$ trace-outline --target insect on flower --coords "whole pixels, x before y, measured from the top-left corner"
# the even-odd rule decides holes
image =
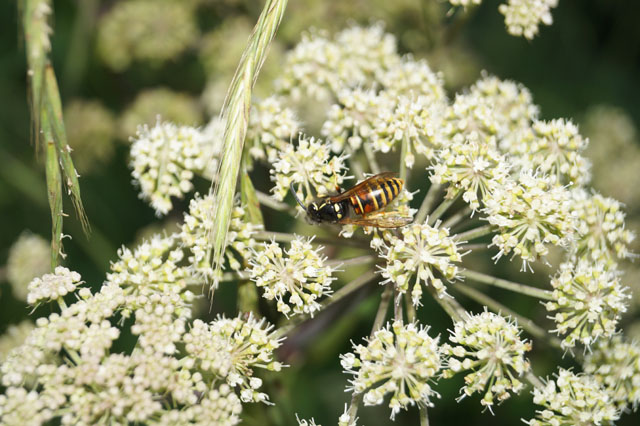
[[[305,209],[310,220],[315,223],[320,223],[324,222],[386,228],[395,228],[404,226],[412,222],[412,218],[395,211],[389,212],[379,211],[396,198],[404,186],[404,180],[394,177],[394,172],[384,172],[365,179],[352,188],[343,192],[338,186],[338,194],[315,201],[306,206],[302,202],[297,196],[292,183],[291,191],[298,204]],[[354,213],[356,217],[351,214],[351,208]]]

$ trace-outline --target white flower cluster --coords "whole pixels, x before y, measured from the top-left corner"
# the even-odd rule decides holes
[[[20,300],[26,301],[28,293],[28,285],[34,278],[45,274],[51,270],[51,245],[43,238],[27,231],[22,233],[18,239],[11,246],[7,260],[6,268],[7,280],[11,284],[13,296]]]
[[[34,278],[28,285],[27,303],[31,305],[35,305],[43,301],[53,301],[75,291],[77,287],[83,283],[79,274],[64,267],[58,265],[55,269],[53,274],[46,274],[41,277]]]
[[[619,407],[623,409],[631,405],[635,411],[640,403],[640,345],[636,342],[629,342],[620,335],[615,335],[611,339],[598,341],[592,352],[588,353],[584,361],[584,371],[594,377],[608,392]]]
[[[452,198],[462,191],[462,198],[474,211],[480,208],[481,202],[494,188],[504,184],[509,172],[509,165],[508,160],[489,144],[483,142],[475,131],[466,136],[460,133],[456,134],[450,143],[438,152],[436,160],[431,167],[432,173],[430,178],[433,184],[450,184],[447,196]]]
[[[593,263],[590,259],[581,259],[577,263],[569,262],[561,264],[557,274],[551,280],[553,300],[545,304],[547,311],[556,311],[552,318],[556,324],[555,332],[561,335],[566,335],[562,341],[562,347],[571,348],[578,342],[588,346],[600,338],[607,338],[615,332],[618,321],[627,308],[627,301],[630,297],[626,288],[620,282],[618,273],[602,262]]]
[[[575,255],[579,257],[588,256],[594,261],[605,261],[613,265],[620,260],[632,257],[629,246],[636,236],[625,227],[625,214],[622,209],[621,203],[611,198],[606,198],[599,194],[590,195],[585,191],[574,191],[574,209],[577,215],[577,240],[572,247]]]
[[[557,6],[559,0],[508,0],[507,4],[501,4],[498,9],[505,17],[505,23],[510,34],[517,36],[523,36],[531,41],[538,33],[540,23],[547,25],[551,25],[553,21],[551,13],[551,9]]]
[[[136,136],[132,138],[131,159],[132,176],[141,189],[140,198],[149,201],[158,215],[164,215],[172,209],[171,197],[182,198],[184,194],[192,190],[194,173],[203,171],[207,161],[206,150],[202,148],[203,142],[200,131],[196,128],[185,126],[177,126],[171,123],[158,122],[154,127],[140,126],[137,131]]]
[[[183,244],[192,254],[188,257],[189,267],[197,276],[212,279],[214,272],[212,265],[212,251],[209,241],[214,224],[213,211],[214,213],[213,198],[210,194],[202,198],[197,193],[189,203],[189,212],[185,214],[179,237]],[[238,271],[244,268],[250,255],[250,250],[258,245],[253,237],[262,227],[246,220],[245,208],[236,201],[231,214],[231,219],[226,239],[226,246],[225,255],[229,266],[233,271]]]
[[[231,319],[220,318],[207,324],[200,320],[195,320],[191,328],[184,336],[185,350],[189,355],[188,362],[197,367],[201,371],[212,374],[217,378],[224,380],[232,388],[239,387],[242,402],[268,402],[268,395],[258,391],[262,384],[262,380],[254,376],[254,368],[262,368],[273,371],[280,371],[282,364],[273,360],[273,351],[281,345],[281,340],[273,336],[271,332],[273,326],[266,324],[264,319],[259,321],[250,315],[245,321],[239,317]]]
[[[282,150],[293,138],[297,136],[301,129],[300,124],[296,119],[294,111],[290,108],[283,106],[281,99],[275,96],[271,96],[261,101],[254,105],[249,117],[249,123],[247,131],[246,142],[249,147],[249,151],[252,157],[259,160],[265,160],[271,163],[276,161],[278,150]]]
[[[469,314],[461,321],[455,323],[454,329],[451,333],[450,339],[456,346],[445,345],[442,350],[450,356],[446,361],[443,377],[451,377],[459,372],[471,370],[465,377],[465,384],[461,390],[465,396],[469,396],[476,392],[486,391],[480,403],[491,410],[495,402],[499,403],[509,398],[510,392],[519,393],[525,385],[518,379],[531,368],[524,352],[531,350],[531,343],[522,339],[517,325],[502,316],[489,312],[485,312],[475,315]]]
[[[409,405],[433,406],[431,399],[440,396],[432,388],[430,383],[436,379],[441,366],[441,351],[438,345],[438,338],[433,338],[428,335],[428,327],[419,326],[413,323],[407,324],[396,321],[377,331],[366,341],[366,345],[354,345],[354,353],[341,354],[341,364],[346,373],[352,374],[354,378],[350,381],[351,387],[346,390],[351,390],[356,394],[364,393],[364,405],[369,406],[382,404],[386,394],[392,394],[389,404],[392,420],[401,409],[407,409]]]
[[[276,87],[281,93],[290,95],[294,100],[308,97],[318,100],[328,99],[343,87],[354,87],[371,82],[377,73],[390,68],[398,62],[399,56],[396,52],[396,41],[393,36],[384,32],[382,25],[375,25],[364,28],[355,26],[338,33],[333,40],[329,40],[326,33],[314,32],[304,35],[302,40],[287,56],[283,76],[276,81]]]
[[[381,256],[388,262],[382,269],[382,276],[387,279],[381,283],[393,282],[399,292],[404,293],[410,290],[413,304],[419,306],[422,293],[422,285],[433,287],[440,298],[446,296],[446,289],[440,276],[449,281],[456,279],[459,275],[459,268],[455,263],[461,262],[462,257],[458,250],[456,241],[449,236],[448,228],[433,227],[426,224],[414,224],[401,229],[402,237],[390,236],[388,244],[383,244],[384,252]]]
[[[286,145],[283,150],[279,152],[278,159],[273,165],[271,179],[276,183],[272,189],[275,199],[283,200],[289,191],[291,184],[297,184],[296,191],[299,198],[307,203],[315,198],[313,189],[319,198],[335,191],[337,185],[341,185],[346,177],[346,165],[344,156],[331,156],[329,145],[315,138],[301,137],[295,147],[291,144]]]
[[[572,205],[569,191],[565,188],[554,184],[554,180],[548,176],[535,174],[530,171],[522,171],[517,182],[508,179],[485,198],[485,213],[490,224],[494,225],[499,229],[492,241],[500,250],[496,257],[497,259],[512,252],[523,260],[523,269],[527,268],[528,262],[533,262],[547,255],[549,251],[547,244],[564,246],[571,241],[575,226],[575,219],[572,212]]]
[[[584,425],[590,424],[595,425],[613,424],[620,416],[620,412],[612,402],[609,393],[600,387],[597,381],[592,376],[581,374],[576,374],[568,370],[560,369],[555,380],[549,380],[541,387],[536,387],[533,392],[535,404],[543,406],[543,410],[537,410],[537,418],[524,422],[530,426]]]
[[[258,251],[254,251],[249,270],[251,278],[259,288],[263,289],[263,297],[268,300],[277,300],[277,310],[287,316],[304,313],[312,316],[322,307],[317,300],[332,293],[331,284],[336,278],[332,275],[335,269],[326,264],[326,257],[321,254],[322,247],[314,248],[312,244],[313,238],[296,237],[292,242],[289,250],[283,250],[277,242],[266,244]]]
[[[570,121],[557,119],[549,121],[535,121],[532,126],[517,133],[507,148],[513,156],[514,161],[519,168],[536,170],[541,173],[553,176],[561,185],[570,184],[581,186],[588,184],[590,180],[590,162],[582,155],[589,142],[579,134],[577,126]]]

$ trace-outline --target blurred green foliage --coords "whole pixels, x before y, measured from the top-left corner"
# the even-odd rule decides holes
[[[93,230],[88,240],[68,204],[64,210],[72,215],[65,222],[67,265],[94,287],[99,286],[119,245],[133,245],[150,227],[179,220],[187,202],[182,200],[167,220],[158,220],[149,206],[139,200],[128,170],[128,141],[134,116],[144,121],[159,113],[171,118],[199,122],[202,110],[215,115],[251,28],[262,8],[259,0],[192,0],[182,5],[192,13],[198,29],[190,28],[171,57],[152,61],[136,60],[114,68],[104,44],[98,49],[100,23],[123,1],[62,0],[54,2],[52,61],[58,77],[64,107],[80,101],[91,102],[111,128],[69,130],[95,139],[84,143],[112,144],[111,148],[77,149],[78,155],[88,152],[100,157],[79,160],[86,173],[81,178],[83,201]],[[292,0],[258,85],[257,95],[266,95],[285,51],[300,39],[300,32],[311,26],[337,31],[353,21],[364,24],[380,19],[398,39],[401,51],[428,58],[433,69],[444,71],[450,95],[474,81],[482,68],[502,78],[518,80],[530,89],[545,118],[566,117],[581,121],[594,104],[614,105],[630,117],[636,128],[640,127],[640,1],[585,0],[581,1],[561,0],[553,13],[554,23],[532,41],[507,35],[496,1],[486,0],[482,6],[445,17],[449,4],[434,0],[370,0],[332,1]],[[334,424],[349,395],[342,392],[348,377],[341,373],[337,354],[350,351],[350,343],[369,333],[380,292],[364,292],[331,311],[321,314],[313,325],[304,326],[290,338],[281,354],[291,367],[277,376],[265,378],[275,407],[254,406],[246,409],[247,424],[263,425],[265,414],[271,424],[295,424],[294,412],[323,424]],[[47,203],[43,159],[36,156],[31,140],[26,85],[25,56],[15,1],[0,3],[0,155],[0,265],[5,265],[11,245],[26,228],[48,239],[50,235],[50,217]],[[468,397],[456,404],[461,378],[443,382],[436,388],[443,396],[429,413],[432,424],[477,424],[509,422],[515,424],[534,413],[529,397],[513,398],[499,408],[496,418],[482,412],[477,400]],[[0,332],[24,319],[30,311],[13,296],[9,286],[3,284],[0,296]],[[421,322],[432,325],[432,330],[446,337],[450,321],[430,299],[419,312]],[[543,376],[554,370],[556,360],[568,367],[559,353],[550,358],[543,347],[534,345],[533,364]],[[220,312],[233,316],[236,293],[230,285],[217,293],[210,316]],[[385,406],[361,409],[358,424],[378,425],[389,416]],[[283,216],[264,209],[265,219],[270,229],[286,230],[288,226]],[[506,304],[524,314],[542,312],[516,296]],[[257,167],[254,181],[259,190],[268,192],[268,171]],[[395,424],[416,424],[417,410],[400,413]],[[592,160],[615,170],[618,157],[610,162],[605,149]],[[637,196],[640,173],[632,166],[628,182]],[[638,225],[640,204],[629,204],[628,217]],[[638,424],[639,415],[625,415],[620,424]],[[143,94],[156,93],[156,97],[140,107]],[[525,281],[528,276],[508,270],[503,273]],[[415,175],[410,187],[420,188],[422,177]],[[639,320],[637,313],[626,318],[627,325]],[[199,182],[198,190],[206,192],[207,182]],[[93,116],[79,119],[85,127]],[[607,179],[606,173],[598,173],[596,179]],[[608,143],[601,136],[597,143]]]

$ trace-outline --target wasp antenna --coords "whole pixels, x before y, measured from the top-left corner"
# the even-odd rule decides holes
[[[293,183],[291,183],[290,188],[292,194],[297,203],[304,209],[306,210],[306,207],[299,198],[294,188]]]

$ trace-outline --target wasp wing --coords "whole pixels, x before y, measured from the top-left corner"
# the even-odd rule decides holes
[[[340,224],[364,226],[382,228],[397,228],[405,226],[409,224],[413,221],[412,217],[403,215],[398,212],[379,212],[381,213],[366,216],[359,218],[345,218],[339,221]]]

